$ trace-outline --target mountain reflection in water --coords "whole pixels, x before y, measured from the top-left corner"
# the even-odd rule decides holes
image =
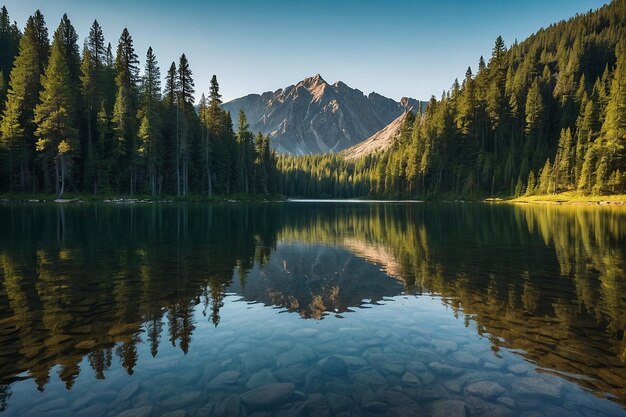
[[[538,368],[570,380],[599,396],[607,396],[621,405],[626,405],[626,278],[625,274],[626,210],[618,208],[455,204],[311,204],[270,203],[264,204],[190,204],[119,206],[101,204],[76,206],[0,205],[0,397],[10,411],[11,383],[32,378],[40,391],[46,388],[54,368],[67,389],[73,389],[85,358],[97,379],[104,379],[117,361],[131,375],[140,365],[139,345],[145,344],[154,358],[164,343],[188,353],[199,324],[193,313],[198,309],[214,326],[220,326],[221,311],[229,294],[308,319],[348,318],[360,308],[371,307],[397,295],[437,295],[449,307],[450,313],[476,325],[479,334],[488,338],[496,355],[502,349],[513,350]]]

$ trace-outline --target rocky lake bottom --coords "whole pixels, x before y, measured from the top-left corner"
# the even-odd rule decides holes
[[[487,337],[478,336],[472,323],[466,327],[463,318],[458,318],[436,297],[397,296],[348,314],[343,318],[331,316],[321,321],[304,320],[279,310],[248,303],[231,294],[225,299],[220,326],[215,328],[199,313],[193,344],[186,355],[170,345],[162,344],[162,349],[154,359],[145,343],[139,346],[137,370],[130,376],[121,365],[111,367],[104,380],[97,380],[91,372],[83,372],[70,392],[54,375],[43,393],[38,393],[32,381],[24,381],[11,386],[11,406],[2,414],[8,416],[65,416],[88,417],[99,415],[124,417],[243,416],[422,416],[445,417],[480,416],[624,416],[626,412],[616,404],[589,394],[575,384],[524,360],[520,353],[504,349],[494,353]]]

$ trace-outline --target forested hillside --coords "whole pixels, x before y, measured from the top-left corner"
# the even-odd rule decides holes
[[[432,97],[423,116],[407,117],[394,146],[388,151],[349,161],[335,155],[298,157],[282,156],[279,160],[283,192],[289,195],[313,197],[341,197],[366,196],[387,198],[430,197],[466,197],[496,195],[550,194],[565,191],[599,195],[626,193],[626,0],[617,0],[608,5],[540,30],[521,43],[515,41],[510,47],[498,36],[488,61],[481,57],[475,70],[469,67],[462,81],[455,80],[449,91],[444,91],[440,99]]]
[[[124,29],[115,48],[105,41],[101,26],[95,20],[82,49],[77,42],[79,37],[67,15],[63,16],[50,41],[44,17],[38,10],[29,18],[23,31],[11,23],[7,9],[2,7],[0,15],[0,193],[55,193],[60,196],[67,190],[96,194],[206,195],[243,193],[264,195],[276,192],[275,156],[269,147],[269,137],[250,133],[244,113],[238,115],[238,133],[234,132],[231,115],[220,108],[222,103],[217,78],[213,76],[207,98],[203,92],[198,107],[194,107],[194,83],[189,63],[184,53],[169,66],[161,89],[161,72],[153,48],[147,50],[142,72],[131,35]]]

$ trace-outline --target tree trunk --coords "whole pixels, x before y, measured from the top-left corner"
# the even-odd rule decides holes
[[[13,188],[13,155],[12,136],[9,140],[9,193],[12,194]]]

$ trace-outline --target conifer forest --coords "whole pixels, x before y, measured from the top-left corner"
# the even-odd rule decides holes
[[[43,193],[61,195],[66,191],[94,194],[173,196],[204,195],[290,196],[336,198],[356,197],[387,198],[471,198],[554,194],[567,191],[582,195],[605,195],[626,193],[626,1],[617,0],[601,8],[552,25],[508,46],[502,37],[497,37],[490,57],[480,57],[475,68],[469,67],[461,80],[454,80],[450,89],[409,112],[391,149],[350,160],[340,153],[297,156],[273,152],[270,135],[251,132],[244,112],[233,115],[223,110],[217,77],[212,77],[209,90],[196,103],[193,73],[184,52],[162,75],[155,50],[148,48],[142,66],[130,33],[125,28],[115,45],[105,41],[99,21],[94,21],[84,44],[79,47],[79,37],[66,14],[50,38],[44,16],[37,10],[22,29],[10,21],[8,10],[2,7],[0,25],[0,193]]]

